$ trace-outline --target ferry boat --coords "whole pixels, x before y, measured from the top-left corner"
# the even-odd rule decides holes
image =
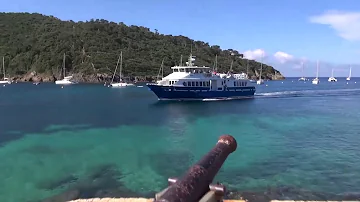
[[[239,74],[234,74],[230,72],[226,74],[220,74],[210,70],[210,67],[202,67],[194,66],[195,56],[190,55],[186,66],[175,66],[170,68],[174,71],[173,72],[155,83],[147,83],[148,88],[157,96],[159,100],[177,100],[181,101],[192,100],[223,100],[247,98],[252,98],[256,90],[254,85],[249,81],[245,73]]]

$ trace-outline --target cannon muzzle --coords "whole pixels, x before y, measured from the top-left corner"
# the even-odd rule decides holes
[[[225,161],[229,154],[235,151],[237,147],[237,142],[232,136],[228,135],[222,135],[219,139],[214,148],[211,149],[203,158],[190,168],[187,172],[182,178],[178,180],[175,178],[169,178],[169,187],[155,196],[155,202],[189,202],[210,201],[214,201],[215,196],[215,201],[225,193],[225,187],[220,184],[211,185],[211,183]]]

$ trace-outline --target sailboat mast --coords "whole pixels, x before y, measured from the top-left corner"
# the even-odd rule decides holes
[[[65,79],[65,59],[66,55],[64,52],[63,59],[63,75]]]
[[[5,66],[4,57],[3,55],[2,62],[3,70],[4,80],[6,78],[5,73]]]
[[[263,53],[261,56],[261,63],[260,76],[259,80],[261,80],[262,74],[263,58]]]
[[[317,59],[317,69],[316,78],[318,78],[319,70],[319,61]]]
[[[331,77],[333,77],[334,69],[332,69],[332,73]]]
[[[247,78],[249,78],[248,73],[249,64],[249,60],[247,60],[247,65],[246,70]]]
[[[304,78],[304,62],[302,62],[302,78]]]
[[[122,56],[122,52],[121,50],[120,57],[120,78],[119,76],[120,80],[119,82],[121,82],[122,68],[122,60],[123,60]]]
[[[216,53],[215,62],[215,72],[217,72],[217,55]]]
[[[350,67],[349,78],[351,78],[352,69],[351,65]]]
[[[117,61],[116,67],[114,72],[113,75],[111,83],[113,83],[114,79],[117,69],[120,59],[120,55]]]
[[[163,58],[161,65],[161,80],[163,77],[163,66],[164,60]]]
[[[182,63],[183,55],[181,55],[180,64],[179,66],[182,66]]]

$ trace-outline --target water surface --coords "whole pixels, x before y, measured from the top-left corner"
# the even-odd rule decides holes
[[[181,175],[194,163],[213,147],[221,134],[232,134],[238,141],[238,150],[229,157],[215,180],[222,182],[231,190],[262,192],[272,187],[296,187],[296,189],[327,194],[342,194],[346,192],[356,192],[360,186],[360,146],[359,124],[360,112],[360,79],[355,78],[347,83],[343,77],[336,83],[329,83],[324,78],[318,86],[291,79],[283,81],[271,81],[257,87],[255,99],[214,102],[158,102],[156,97],[146,88],[131,87],[120,89],[109,88],[94,84],[66,86],[62,88],[54,84],[42,84],[37,86],[30,84],[12,84],[0,88],[0,145],[0,187],[0,199],[7,202],[36,201],[55,195],[80,184],[96,184],[84,197],[89,196],[98,189],[121,190],[138,195],[143,195],[159,191],[167,186],[167,178]]]

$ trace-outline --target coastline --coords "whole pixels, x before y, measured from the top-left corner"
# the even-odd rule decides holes
[[[61,77],[50,74],[39,74],[34,71],[28,73],[23,75],[19,75],[10,77],[11,82],[37,82],[52,83],[56,81],[61,79]],[[112,75],[106,74],[91,74],[75,73],[71,75],[73,75],[73,79],[72,80],[78,83],[110,83],[112,79]],[[126,75],[125,80],[132,82],[153,82],[157,80],[157,76],[154,76],[148,75],[146,76],[127,76]],[[272,80],[284,80],[285,78],[284,76],[280,75],[270,75],[265,78],[265,79]],[[114,80],[118,79],[117,75]],[[257,79],[255,78],[250,78],[253,79]]]

